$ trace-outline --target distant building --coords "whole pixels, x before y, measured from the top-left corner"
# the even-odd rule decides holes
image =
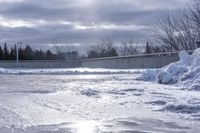
[[[78,56],[78,52],[77,51],[73,51],[71,52],[60,52],[58,53],[60,57],[61,56],[63,59],[68,60],[77,60]]]

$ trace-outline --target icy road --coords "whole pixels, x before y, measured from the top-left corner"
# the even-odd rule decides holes
[[[139,81],[135,79],[141,74],[139,70],[110,70],[98,69],[94,70],[86,69],[62,69],[52,70],[48,69],[44,70],[16,70],[0,69],[0,133],[113,133],[147,133],[152,132],[165,133],[185,133],[196,133],[200,131],[200,91],[194,91],[171,85],[161,85],[151,82]]]

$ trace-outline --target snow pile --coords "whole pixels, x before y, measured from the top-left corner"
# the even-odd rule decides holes
[[[145,81],[152,81],[156,80],[156,76],[159,71],[160,70],[154,70],[148,69],[150,70],[147,70],[143,72],[142,73],[141,77],[139,78]]]
[[[180,57],[180,61],[173,63],[170,64],[166,66],[159,70],[149,70],[142,72],[142,74],[140,78],[141,80],[150,81],[157,81],[158,83],[165,84],[181,84],[186,86],[187,88],[189,85],[190,89],[199,89],[200,91],[200,49],[196,49],[192,55],[189,55],[188,52],[184,51],[180,52],[179,57]]]

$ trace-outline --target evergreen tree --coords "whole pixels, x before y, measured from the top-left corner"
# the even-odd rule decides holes
[[[147,54],[151,53],[151,49],[149,45],[149,41],[148,43],[147,41],[145,49],[145,54]]]
[[[6,60],[10,59],[9,58],[9,53],[6,42],[4,45],[3,58]]]
[[[3,51],[1,45],[0,48],[0,60],[3,60]]]
[[[40,49],[39,54],[39,60],[45,60],[45,52]]]
[[[40,59],[39,58],[39,52],[40,51],[36,50],[35,49],[33,59],[36,60]]]
[[[49,60],[60,59],[58,54],[54,54],[49,50],[48,49],[45,53],[44,51],[40,49],[41,50],[37,50],[33,51],[31,47],[28,45],[27,44],[25,48],[23,48],[20,46],[18,50],[19,58],[19,60]],[[10,47],[10,49],[8,48],[7,43],[5,43],[3,49],[0,45],[0,60],[16,60],[17,52],[17,48],[15,44],[14,47]]]
[[[51,51],[49,50],[47,50],[46,53],[46,59],[48,60],[52,60],[53,59],[53,55]]]
[[[24,51],[21,47],[21,45],[18,50],[19,58],[19,60],[24,60],[25,59],[24,56]]]
[[[114,56],[118,56],[118,54],[115,48],[112,48],[109,52],[109,56],[112,56],[110,57]]]
[[[88,52],[88,58],[98,58],[98,53],[96,51],[92,50],[91,50],[89,51]]]
[[[10,49],[10,60],[16,60],[16,51],[15,47],[13,48],[12,46]]]
[[[35,51],[33,55],[33,59],[36,60],[45,60],[46,59],[45,56],[46,55],[44,51],[40,50],[35,50]]]
[[[23,53],[24,55],[24,59],[27,60],[32,60],[33,59],[33,55],[34,53],[32,49],[29,45],[26,45],[26,46]]]

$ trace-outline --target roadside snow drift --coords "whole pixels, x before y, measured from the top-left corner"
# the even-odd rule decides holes
[[[129,69],[123,69],[125,70],[119,69],[112,69],[96,68],[95,69],[89,68],[71,68],[55,69],[35,69],[13,68],[7,69],[9,68],[0,68],[0,74],[14,74],[18,75],[25,74],[48,74],[62,75],[81,74],[126,74],[137,73],[141,73],[142,70],[138,69],[137,70]]]
[[[188,52],[184,51],[183,51],[179,53],[180,61],[173,63],[170,64],[164,67],[159,70],[148,70],[144,71],[139,79],[147,81],[155,81],[162,84],[171,84],[184,85],[185,88],[191,89],[200,90],[200,48],[198,49],[196,49],[192,55],[189,55]]]

